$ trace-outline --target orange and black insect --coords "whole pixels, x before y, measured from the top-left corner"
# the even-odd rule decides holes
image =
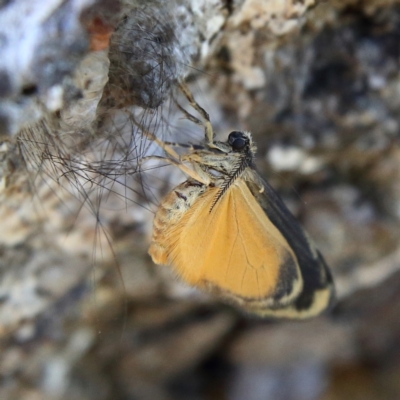
[[[257,315],[290,318],[306,318],[320,314],[332,304],[334,296],[332,276],[322,256],[273,188],[257,173],[254,164],[256,149],[249,132],[235,131],[230,133],[227,141],[216,141],[208,115],[205,110],[198,105],[185,85],[181,85],[181,89],[191,104],[201,115],[205,129],[205,142],[203,146],[186,146],[190,149],[186,155],[180,157],[173,148],[173,144],[160,141],[148,132],[143,132],[162,147],[168,156],[164,159],[176,166],[189,176],[188,180],[175,187],[162,201],[155,215],[151,245],[149,253],[156,264],[169,265],[183,281],[190,285],[216,294],[246,311]],[[185,111],[186,116],[194,122],[201,123],[198,119]]]

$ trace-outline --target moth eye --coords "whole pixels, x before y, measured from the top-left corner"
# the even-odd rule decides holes
[[[245,147],[248,143],[248,139],[243,133],[243,132],[238,131],[234,131],[229,134],[228,141],[229,145],[231,146],[234,151],[239,151],[245,148]]]

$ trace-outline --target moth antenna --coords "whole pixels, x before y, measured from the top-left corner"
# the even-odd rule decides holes
[[[210,208],[210,212],[211,212],[217,203],[222,197],[229,188],[241,174],[249,165],[248,155],[244,153],[244,156],[240,159],[232,173],[225,179],[216,195],[214,200]]]

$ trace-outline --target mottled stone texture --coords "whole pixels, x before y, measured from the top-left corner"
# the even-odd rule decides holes
[[[347,400],[400,399],[400,151],[399,142],[400,108],[400,5],[391,0],[339,1],[220,0],[128,1],[96,0],[0,1],[0,355],[0,399],[112,399]],[[137,122],[161,138],[186,142],[201,142],[202,129],[182,118],[171,95],[187,108],[175,89],[177,80],[185,77],[199,103],[209,112],[217,133],[224,137],[230,130],[247,129],[253,132],[258,148],[258,166],[312,236],[333,270],[339,302],[331,314],[305,323],[255,320],[178,284],[166,268],[155,268],[147,254],[152,217],[160,197],[184,178],[175,170],[148,159],[139,169],[138,160],[144,155],[162,154],[138,131]]]

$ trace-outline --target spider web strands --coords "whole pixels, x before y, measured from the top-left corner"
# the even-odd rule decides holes
[[[159,146],[165,138],[175,138],[178,130],[186,142],[188,131],[182,125],[182,115],[180,109],[176,110],[176,105],[183,101],[184,97],[178,100],[174,97],[157,110],[145,110],[131,107],[124,110],[110,110],[102,115],[96,127],[91,126],[72,132],[65,133],[59,121],[50,118],[24,130],[19,137],[19,146],[27,167],[31,172],[31,187],[35,188],[39,179],[56,181],[64,190],[69,192],[81,203],[81,207],[88,207],[96,218],[97,224],[101,224],[102,208],[109,207],[127,211],[131,206],[153,212],[166,185],[170,178],[170,173],[159,168],[166,165],[165,162],[141,165],[141,159],[148,156],[165,154]]]
[[[147,150],[148,144],[139,137],[136,127],[131,123],[131,133],[123,135],[120,127],[112,127],[113,131],[106,137],[94,139],[89,143],[77,143],[73,140],[75,147],[71,149],[71,135],[66,141],[64,137],[53,133],[52,123],[48,121],[42,121],[35,126],[24,130],[19,137],[19,146],[28,169],[32,172],[31,176],[32,182],[40,178],[54,180],[63,188],[85,203],[93,212],[98,213],[98,207],[103,197],[113,193],[128,202],[138,203],[143,192],[137,189],[137,185],[130,182],[140,171],[138,165],[140,159]],[[139,203],[143,206],[143,197]],[[122,193],[120,187],[125,188]],[[133,194],[128,196],[128,191]],[[127,125],[123,128],[127,131]],[[98,198],[94,202],[94,197]]]
[[[182,112],[177,109],[174,98],[178,96],[177,81],[189,70],[190,58],[186,53],[184,60],[169,55],[168,62],[175,61],[179,73],[160,76],[163,85],[158,86],[154,81],[149,89],[145,80],[135,87],[141,94],[128,97],[119,96],[121,89],[131,91],[132,87],[124,87],[124,81],[115,81],[115,76],[121,73],[121,68],[126,68],[125,77],[129,75],[130,69],[136,69],[125,59],[118,62],[118,36],[112,37],[109,61],[106,52],[89,53],[87,65],[78,72],[74,82],[82,97],[67,100],[62,110],[56,115],[48,115],[36,124],[23,130],[19,136],[19,147],[30,175],[30,185],[35,197],[40,198],[43,186],[47,187],[55,198],[72,211],[72,221],[64,230],[66,236],[79,236],[83,224],[89,234],[77,244],[91,257],[92,282],[96,284],[107,263],[118,272],[118,283],[123,289],[125,303],[127,299],[125,289],[126,281],[119,251],[119,244],[115,236],[115,229],[130,231],[129,235],[135,235],[149,228],[160,199],[169,187],[183,177],[182,173],[174,168],[160,168],[166,163],[154,162],[141,166],[140,159],[152,154],[163,154],[162,150],[138,128],[138,124],[161,140],[188,141],[188,132],[182,125]],[[141,53],[146,57],[158,60],[157,67],[163,71],[169,50],[162,41],[158,44],[165,49],[161,58],[151,50]],[[140,34],[149,34],[143,40],[156,45],[146,27]],[[132,54],[132,40],[126,42],[125,46]],[[157,91],[159,98],[151,101],[151,92]],[[178,104],[185,104],[184,96],[180,96]],[[47,208],[47,202],[39,200],[43,208]],[[132,55],[139,63],[141,55]],[[171,48],[175,48],[180,42],[175,41]],[[153,69],[153,73],[158,74],[157,69]],[[200,131],[195,127],[200,139]],[[71,249],[75,253],[80,249]]]
[[[138,160],[151,152],[154,146],[137,133],[138,128],[131,123],[135,121],[148,132],[163,136],[165,131],[169,131],[169,110],[171,106],[167,99],[177,83],[188,71],[193,56],[198,53],[200,44],[198,39],[202,28],[193,21],[198,17],[189,4],[178,0],[166,3],[158,0],[150,0],[146,2],[123,1],[119,21],[110,39],[108,57],[100,57],[107,52],[91,53],[99,58],[86,64],[86,68],[79,67],[73,83],[83,97],[67,99],[64,107],[56,117],[50,116],[43,124],[39,123],[21,134],[22,147],[29,148],[24,154],[28,164],[35,165],[38,174],[57,181],[62,185],[71,185],[77,196],[85,202],[99,189],[98,197],[104,200],[109,193],[125,191],[119,195],[135,203],[143,203],[143,199],[138,200],[146,190],[145,184],[139,176]],[[89,206],[98,209],[100,199]],[[132,182],[134,175],[140,184]],[[138,106],[143,108],[137,113]],[[42,138],[39,132],[42,128]]]
[[[71,185],[77,196],[87,201],[94,192],[96,186],[101,189],[99,197],[106,196],[106,189],[115,187],[117,183],[126,189],[125,198],[129,198],[127,192],[136,193],[129,180],[133,176],[139,176],[137,160],[152,146],[142,139],[136,142],[137,137],[131,126],[132,135],[120,134],[124,131],[115,114],[133,113],[132,108],[139,105],[145,109],[137,120],[148,131],[163,132],[160,126],[165,124],[156,107],[164,103],[177,83],[189,70],[193,56],[197,54],[201,45],[199,37],[212,37],[202,31],[203,25],[194,21],[202,17],[193,11],[192,3],[179,0],[168,2],[153,0],[145,2],[127,1],[122,2],[119,23],[113,24],[114,31],[111,37],[109,50],[89,54],[77,69],[75,76],[64,89],[64,105],[57,115],[44,114],[43,121],[23,130],[19,137],[22,152],[30,171],[36,169],[36,178],[40,175],[53,179],[63,185]]]

